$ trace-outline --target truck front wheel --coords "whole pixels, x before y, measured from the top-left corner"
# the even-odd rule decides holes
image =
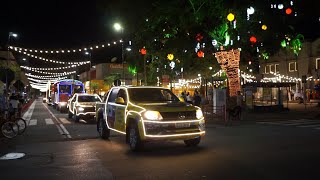
[[[110,135],[110,129],[107,128],[105,122],[102,118],[100,118],[97,124],[97,129],[101,138],[104,139],[108,139]]]
[[[143,143],[140,138],[139,133],[138,127],[137,124],[133,123],[129,126],[128,133],[129,133],[128,138],[129,138],[128,140],[130,148],[133,151],[137,151],[141,149],[142,149],[143,145]]]

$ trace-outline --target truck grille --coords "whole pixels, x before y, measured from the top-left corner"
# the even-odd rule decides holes
[[[95,112],[95,107],[84,107],[84,111],[87,112]]]
[[[192,120],[196,119],[196,112],[194,111],[184,111],[180,112],[160,112],[160,113],[162,116],[164,121],[175,120]]]

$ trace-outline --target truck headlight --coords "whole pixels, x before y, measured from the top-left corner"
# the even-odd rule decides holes
[[[78,111],[84,111],[84,108],[82,107],[78,107]]]
[[[143,113],[143,117],[148,120],[161,120],[163,119],[160,113],[161,112],[155,111],[147,111]]]
[[[202,119],[203,118],[203,114],[201,109],[197,109],[199,110],[196,110],[196,118],[198,119]]]

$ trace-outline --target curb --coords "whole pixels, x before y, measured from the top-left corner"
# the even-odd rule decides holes
[[[28,109],[34,101],[36,99],[31,99],[28,103],[24,104],[21,110],[21,114],[24,114]]]

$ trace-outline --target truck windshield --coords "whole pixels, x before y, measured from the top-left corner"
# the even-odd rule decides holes
[[[97,96],[79,96],[78,98],[78,102],[101,102],[101,99]]]
[[[130,100],[136,102],[157,102],[172,101],[179,102],[179,100],[171,91],[167,89],[155,88],[130,88],[132,89],[128,89],[129,97],[130,95]]]

